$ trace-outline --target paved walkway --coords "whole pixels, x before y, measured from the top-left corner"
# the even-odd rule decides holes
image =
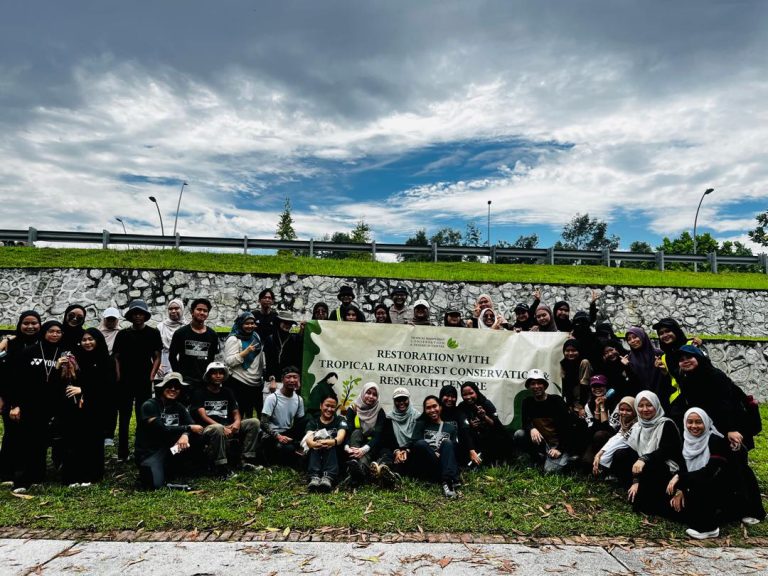
[[[272,575],[285,574],[324,574],[439,575],[496,574],[535,575],[571,574],[611,576],[649,574],[653,575],[768,574],[768,547],[743,548],[690,546],[674,547],[661,545],[640,547],[544,544],[540,545],[408,542],[389,543],[379,542],[204,541],[87,541],[83,540],[0,538],[0,575],[98,574],[103,575],[202,576],[252,574]]]

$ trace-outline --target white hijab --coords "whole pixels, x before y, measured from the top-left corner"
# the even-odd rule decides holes
[[[629,446],[637,452],[638,456],[643,456],[652,453],[658,449],[664,427],[664,423],[671,420],[666,417],[657,395],[651,391],[645,390],[637,394],[635,400],[635,406],[638,416],[638,420],[630,430],[629,436],[626,441]],[[640,415],[639,404],[644,399],[651,403],[656,410],[654,417],[648,420],[643,419]]]
[[[699,408],[694,407],[686,410],[683,421],[685,423],[690,415],[694,413],[699,415],[704,424],[704,431],[701,435],[697,437],[690,433],[686,427],[683,433],[684,441],[682,452],[688,472],[696,471],[706,466],[710,458],[709,439],[712,434],[722,438],[723,436],[713,425],[712,420],[705,411]]]
[[[182,300],[177,298],[170,301],[167,306],[166,310],[174,303],[179,305],[182,311],[181,321],[174,321],[167,317],[156,326],[160,332],[164,348],[169,350],[170,346],[171,340],[175,331],[179,328],[184,325],[183,318],[184,320],[184,304]]]

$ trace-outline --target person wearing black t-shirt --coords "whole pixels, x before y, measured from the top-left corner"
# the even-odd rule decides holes
[[[326,393],[320,404],[320,413],[311,419],[306,427],[307,433],[304,440],[309,450],[308,461],[308,474],[311,478],[307,489],[314,491],[330,492],[339,474],[339,464],[340,448],[344,443],[348,429],[348,425],[345,419],[336,413],[338,402],[336,395],[332,391]]]
[[[252,464],[255,459],[260,425],[259,420],[253,417],[242,421],[233,390],[221,387],[228,376],[228,370],[223,363],[214,362],[209,364],[204,375],[205,386],[194,393],[192,401],[192,412],[196,420],[204,426],[203,437],[206,447],[206,453],[215,473],[225,477],[229,477],[228,464],[228,449],[240,448],[244,461]],[[236,445],[235,440],[239,441]]]
[[[162,347],[162,340],[158,330],[146,325],[151,315],[145,301],[135,300],[129,304],[129,309],[123,316],[132,323],[132,326],[121,330],[116,337],[112,352],[116,362],[118,389],[119,434],[118,451],[118,459],[125,460],[129,455],[128,435],[132,409],[135,400],[136,417],[138,422],[142,405],[151,395],[152,382],[160,365]]]
[[[183,464],[187,463],[192,456],[190,436],[203,434],[203,426],[194,423],[186,408],[178,400],[182,387],[187,386],[179,373],[171,372],[166,375],[163,380],[154,386],[159,391],[158,398],[151,398],[142,404],[140,417],[137,424],[135,442],[135,457],[139,472],[139,479],[143,488],[156,489],[164,486],[167,480],[180,470]]]
[[[263,342],[277,330],[278,324],[278,314],[273,308],[275,300],[274,292],[271,289],[267,288],[261,291],[258,296],[259,302],[259,309],[251,311],[257,323],[256,331]]]
[[[206,368],[214,360],[219,348],[219,341],[216,332],[205,324],[211,309],[211,302],[205,298],[196,298],[190,305],[192,319],[189,324],[178,329],[173,335],[169,352],[169,360],[173,370],[182,374],[187,382],[195,389],[201,388]]]

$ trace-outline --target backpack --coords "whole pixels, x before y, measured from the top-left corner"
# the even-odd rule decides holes
[[[762,432],[762,421],[758,402],[752,395],[748,395],[737,385],[733,383],[733,391],[736,402],[739,420],[744,423],[744,431],[749,435],[754,437]]]

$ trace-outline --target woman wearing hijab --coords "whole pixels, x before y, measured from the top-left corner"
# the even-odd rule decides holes
[[[457,457],[459,462],[469,461],[470,455],[468,449],[470,444],[469,433],[469,424],[458,410],[458,391],[453,385],[445,385],[440,389],[438,397],[441,409],[441,419],[445,422],[453,424],[457,430]]]
[[[634,389],[651,391],[661,398],[668,398],[668,394],[665,394],[666,388],[663,375],[656,366],[656,360],[660,352],[655,348],[644,330],[639,327],[630,327],[626,333],[625,338],[631,351],[621,360],[626,367],[629,380]]]
[[[472,312],[472,318],[467,321],[467,326],[477,328],[481,314],[486,309],[494,310],[494,304],[490,295],[485,293],[478,296]]]
[[[636,453],[628,446],[627,441],[631,430],[637,421],[637,414],[635,410],[635,397],[627,396],[620,400],[615,411],[611,415],[610,421],[612,427],[616,430],[616,434],[609,439],[597,453],[593,461],[593,475],[598,476],[601,470],[606,470],[608,474],[619,480],[620,484],[626,488],[631,484],[631,462],[628,466],[614,465],[614,456],[618,462],[625,462],[636,459]]]
[[[78,370],[75,378],[68,382],[64,382],[65,386],[60,391],[59,403],[60,407],[59,414],[62,422],[63,444],[62,476],[63,483],[71,487],[86,486],[102,480],[104,472],[104,437],[106,402],[116,385],[116,374],[113,360],[110,356],[104,336],[98,328],[89,328],[85,331],[76,355]]]
[[[111,354],[115,339],[120,330],[119,321],[121,315],[118,309],[114,307],[108,307],[102,314],[102,319],[98,326],[98,329],[104,337],[107,345],[108,352]]]
[[[339,309],[342,321],[357,322],[365,322],[365,316],[359,308],[353,304],[342,304]]]
[[[684,466],[672,477],[667,486],[667,495],[671,497],[669,504],[674,511],[680,514],[683,520],[690,527],[685,531],[691,538],[698,539],[715,538],[719,536],[719,513],[729,507],[727,503],[728,496],[732,490],[728,475],[728,445],[723,436],[714,426],[712,421],[704,410],[695,407],[687,410],[684,416],[683,449]]]
[[[622,361],[622,356],[619,354],[626,354],[624,348],[618,343],[609,340],[604,342],[601,351],[602,355],[601,370],[602,374],[607,378],[609,389],[614,389],[618,397],[630,396],[634,397],[641,390],[633,387],[630,383],[627,374],[627,368]]]
[[[614,423],[611,419],[615,411],[616,403],[615,391],[609,396],[607,379],[602,373],[590,377],[590,397],[584,408],[587,427],[585,433],[586,441],[582,461],[585,466],[592,466],[595,455],[602,447],[615,433]]]
[[[470,464],[478,466],[484,461],[492,464],[504,460],[505,452],[509,443],[505,430],[498,416],[495,406],[485,395],[481,393],[476,383],[472,382],[464,382],[460,389],[463,401],[458,405],[458,410],[460,421],[468,423],[467,446]]]
[[[0,449],[0,480],[7,481],[13,479],[14,462],[21,458],[24,445],[23,436],[19,435],[19,424],[8,417],[13,401],[13,384],[21,368],[21,357],[26,349],[37,344],[39,337],[41,322],[40,314],[33,310],[27,310],[20,314],[14,334],[0,340],[0,411],[2,415],[4,430],[2,445]]]
[[[754,447],[754,439],[747,425],[748,419],[743,407],[744,392],[723,372],[712,365],[711,361],[700,348],[692,345],[684,345],[679,350],[679,397],[673,404],[689,407],[698,407],[705,411],[716,428],[723,433],[729,445],[728,458],[732,473],[734,486],[741,499],[740,507],[743,511],[743,517],[751,519],[749,523],[757,523],[766,517],[757,480],[748,462],[748,451]]]
[[[389,308],[383,303],[378,303],[374,308],[373,314],[375,323],[380,323],[391,324],[392,322],[389,312]]]
[[[645,390],[639,393],[636,398],[636,409],[639,419],[631,430],[626,442],[637,457],[631,466],[632,484],[628,491],[628,500],[633,504],[634,511],[648,514],[665,514],[670,510],[666,503],[666,488],[673,475],[679,471],[682,466],[681,441],[677,427],[672,420],[666,417],[658,397],[653,392]]]
[[[420,414],[412,405],[410,399],[410,393],[404,386],[394,390],[393,395],[394,408],[386,420],[382,436],[382,456],[377,463],[372,464],[372,473],[385,485],[392,485],[398,482],[401,475],[413,471],[414,461],[410,456],[410,446],[413,442],[416,425]]]
[[[560,362],[561,370],[561,383],[564,399],[568,407],[580,417],[584,417],[584,407],[590,396],[590,379],[593,373],[593,369],[590,361],[582,356],[580,344],[576,339],[568,339],[563,345],[563,357]]]
[[[530,331],[547,332],[557,332],[558,330],[556,323],[555,323],[552,311],[549,306],[543,304],[539,304],[534,315],[535,324],[530,329]]]
[[[323,302],[319,302],[314,305],[311,320],[328,320],[329,316],[329,307],[327,303]]]
[[[249,310],[240,314],[234,322],[232,328],[224,346],[224,362],[230,371],[230,376],[225,385],[233,390],[242,419],[252,418],[255,410],[256,416],[260,415],[263,407],[263,375],[265,367],[265,357],[261,340],[258,334],[255,316]]]
[[[348,456],[347,467],[353,484],[362,483],[366,478],[372,462],[378,457],[386,416],[379,402],[379,390],[377,385],[371,381],[364,385],[361,393],[347,411],[347,425],[350,432],[350,437],[348,445],[345,449]]]
[[[163,346],[161,357],[161,364],[155,378],[159,380],[172,370],[169,357],[169,352],[173,335],[176,331],[183,326],[184,304],[183,300],[179,298],[175,298],[169,302],[166,311],[168,316],[158,324],[157,328],[160,333]]]
[[[84,306],[77,304],[72,304],[65,309],[62,325],[62,334],[61,344],[63,349],[74,353],[80,343],[84,329],[83,327],[87,313]]]
[[[14,478],[14,491],[23,492],[32,484],[41,482],[45,479],[47,449],[49,441],[49,426],[54,414],[62,385],[61,368],[61,358],[66,357],[62,342],[62,323],[55,320],[50,320],[42,324],[40,331],[41,337],[37,344],[28,347],[22,354],[18,381],[13,383],[10,395],[9,418],[19,426],[19,433],[24,439],[24,448],[22,456],[16,463]]]

